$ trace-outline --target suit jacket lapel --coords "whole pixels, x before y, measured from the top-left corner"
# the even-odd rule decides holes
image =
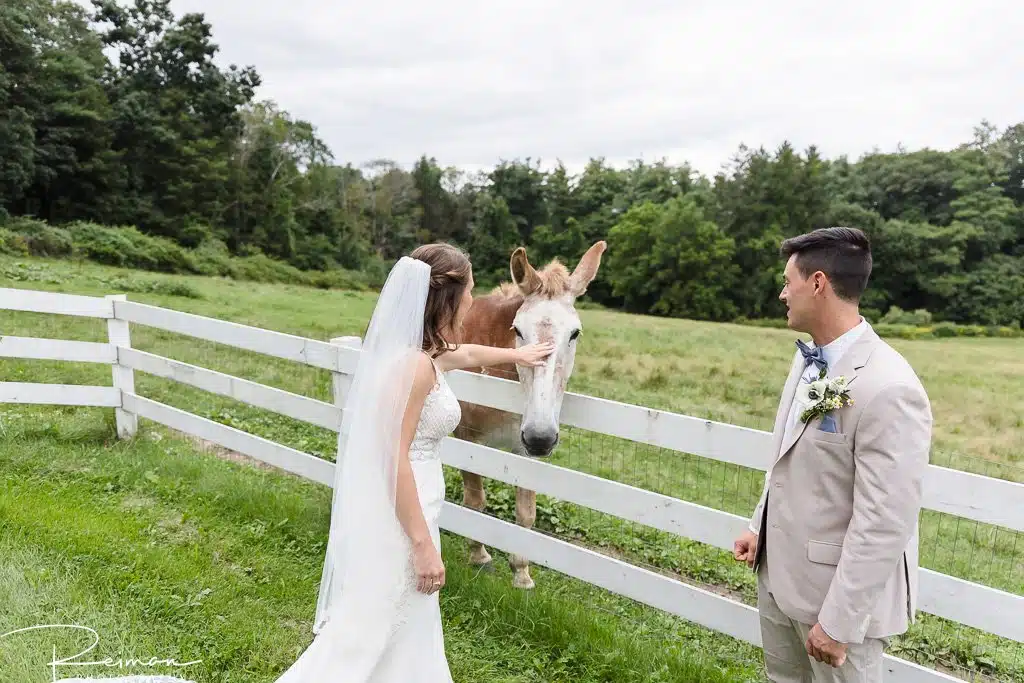
[[[792,431],[787,436],[783,430],[784,439],[777,454],[776,460],[781,459],[792,447],[799,439],[806,428],[807,423],[799,420],[799,417]],[[789,394],[790,402],[786,405],[791,405],[793,410],[799,410],[799,406],[792,405],[793,394],[795,394],[796,385],[793,392]]]
[[[869,326],[843,355],[836,364],[834,368],[830,368],[826,376],[828,378],[839,376],[846,376],[848,386],[856,379],[857,371],[865,365],[879,338],[872,328]],[[809,423],[798,421],[789,437],[783,440],[777,454],[776,461],[784,457],[804,433]],[[788,400],[784,405],[791,405],[796,388],[796,382],[791,388],[788,384],[783,398]],[[783,427],[783,436],[785,426],[784,422]]]
[[[794,360],[781,397],[773,431],[773,463],[777,460],[780,454],[791,405],[801,377],[806,366],[800,353],[796,352]]]

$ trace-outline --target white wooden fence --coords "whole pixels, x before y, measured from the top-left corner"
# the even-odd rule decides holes
[[[134,371],[166,378],[335,431],[341,425],[341,407],[360,352],[343,337],[330,343],[129,301],[122,295],[95,297],[0,288],[0,309],[100,318],[108,320],[109,343],[0,336],[0,357],[103,363],[112,367],[112,386],[93,386],[0,382],[0,402],[109,407],[115,410],[120,437],[134,435],[139,417],[146,418],[331,487],[335,465],[329,461],[135,394]],[[761,646],[757,609],[651,571],[448,502],[441,516],[441,528],[502,550],[527,556],[531,561],[755,645]],[[730,551],[734,540],[746,526],[747,518],[621,483],[449,437],[442,450],[443,463]],[[766,471],[772,438],[767,432],[570,393],[563,402],[562,423],[599,433]],[[332,371],[334,375],[334,403],[328,403],[131,348],[129,326],[132,322]],[[920,610],[1020,642],[1024,640],[1024,597],[923,568],[920,578]],[[931,465],[925,483],[925,508],[1024,532],[1024,485]],[[517,382],[457,371],[449,380],[459,399],[519,413],[523,402]],[[887,681],[931,683],[959,679],[887,654]]]

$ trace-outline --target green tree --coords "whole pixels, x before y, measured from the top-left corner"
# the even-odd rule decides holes
[[[890,220],[883,223],[872,238],[872,249],[874,260],[872,279],[876,287],[881,287],[887,294],[890,303],[907,310],[926,309],[940,314],[956,290],[963,270],[962,265],[970,236],[955,225],[943,226],[897,220]]]
[[[537,262],[546,262],[552,259],[558,258],[564,263],[575,263],[585,252],[589,246],[586,241],[580,223],[574,218],[570,218],[560,227],[544,225],[539,226],[534,230],[532,246]]]
[[[953,184],[958,197],[949,204],[954,212],[953,219],[958,228],[969,235],[965,256],[965,267],[969,268],[993,255],[1003,252],[1016,243],[1018,236],[1017,231],[1023,208],[1015,204],[1011,195],[1006,192],[1005,184],[1008,170],[1006,160],[994,150],[970,149],[953,153],[953,158],[962,172]]]
[[[663,203],[687,193],[693,188],[692,172],[689,165],[673,166],[661,160],[653,164],[637,161],[630,164],[626,171],[626,185],[623,198],[626,207],[649,201],[656,203]]]
[[[424,243],[448,237],[448,222],[451,211],[451,199],[442,186],[444,172],[433,157],[428,159],[425,154],[413,165],[412,179],[417,192],[417,202],[419,206],[419,227],[417,233],[418,240]]]
[[[946,226],[952,222],[954,210],[950,203],[958,196],[954,186],[961,172],[955,160],[949,153],[927,149],[914,152],[902,152],[895,154],[868,154],[855,165],[848,182],[836,198],[858,204],[876,212],[884,218]]]
[[[958,280],[957,285],[950,295],[945,317],[956,322],[992,325],[1024,325],[1024,257],[997,254]]]
[[[1004,156],[1006,167],[1006,175],[1002,185],[1007,195],[1019,206],[1024,207],[1024,122],[1008,127],[1000,140],[1000,146]]]
[[[30,27],[38,27],[44,22],[39,3],[16,0],[0,4],[0,118],[0,206],[12,210],[16,202],[22,199],[35,174],[36,157],[34,139],[34,120],[40,108],[37,100],[39,69],[38,61]]]
[[[535,228],[548,222],[548,209],[545,199],[544,183],[545,175],[528,157],[525,161],[503,162],[497,165],[488,175],[490,183],[488,191],[496,197],[503,199],[516,224],[522,243],[529,243]]]
[[[560,161],[555,169],[544,178],[543,193],[549,227],[556,232],[562,230],[570,219],[576,219],[579,212],[573,186],[573,179],[564,165]]]
[[[296,247],[297,254],[293,263],[300,268],[325,269],[338,265],[349,269],[358,270],[367,267],[370,251],[367,223],[360,208],[364,203],[366,185],[357,169],[326,164],[317,164],[310,167],[304,175],[298,205],[295,212],[297,222],[302,225],[305,237]]]
[[[79,217],[97,217],[111,169],[108,103],[100,80],[107,62],[97,36],[89,29],[84,10],[73,3],[50,0],[14,0],[0,9],[0,53],[4,59],[0,72],[0,101],[7,100],[0,114],[0,145],[8,172],[0,171],[0,198],[0,205],[6,203],[13,213],[34,215],[58,222]],[[12,177],[11,169],[21,169]]]
[[[367,178],[366,211],[371,245],[377,255],[386,260],[394,260],[407,253],[419,244],[418,230],[421,222],[418,192],[412,176],[390,160],[374,160],[364,165],[371,172]]]
[[[797,154],[787,142],[772,155],[763,149],[752,150],[742,146],[732,161],[731,168],[717,175],[714,182],[712,215],[717,224],[736,242],[736,264],[744,274],[743,286],[735,295],[735,303],[744,314],[754,317],[781,315],[783,308],[778,300],[780,263],[779,248],[786,237],[801,234],[826,225],[828,210],[826,169],[813,147],[808,151],[806,159]]]
[[[250,101],[261,80],[251,67],[239,70],[234,64],[222,71],[214,62],[218,49],[212,41],[212,29],[201,14],[186,14],[177,20],[169,7],[169,0],[136,0],[132,6],[120,6],[113,0],[93,0],[96,10],[93,18],[99,27],[104,46],[117,54],[117,62],[108,66],[104,84],[113,109],[111,121],[114,149],[118,155],[119,176],[110,209],[109,222],[135,224],[142,230],[177,238],[185,226],[195,221],[223,224],[230,205],[229,188],[229,159],[244,126],[238,108]]]
[[[611,229],[618,221],[622,213],[628,208],[625,204],[625,194],[627,186],[626,173],[622,170],[613,168],[607,165],[604,159],[592,159],[587,163],[576,184],[572,194],[577,211],[574,215],[580,222],[587,242],[592,243],[598,240],[607,238]],[[601,278],[593,282],[588,291],[592,293]]]
[[[610,232],[608,241],[616,246],[609,250],[605,278],[611,282],[615,295],[623,299],[626,309],[634,312],[712,320],[729,320],[738,312],[729,294],[739,281],[739,271],[734,262],[734,243],[716,224],[707,219],[692,196],[683,196],[661,204],[646,202],[630,209]]]
[[[511,254],[521,243],[520,236],[516,222],[503,198],[484,193],[478,197],[471,235],[467,248],[474,265],[475,279],[485,285],[494,285],[509,279],[509,261]]]
[[[231,200],[231,227],[227,244],[236,251],[245,246],[255,247],[264,253],[285,260],[294,260],[298,250],[308,251],[302,244],[311,238],[311,232],[325,236],[327,241],[319,237],[315,242],[322,247],[328,245],[334,228],[322,222],[330,216],[330,212],[324,212],[323,196],[312,193],[309,183],[310,174],[330,163],[332,159],[331,153],[309,122],[294,119],[271,102],[262,102],[247,107],[241,111],[243,129],[232,154],[229,196]],[[320,257],[320,264],[332,263],[329,250]],[[309,263],[308,252],[301,260]],[[305,220],[298,220],[301,213]]]

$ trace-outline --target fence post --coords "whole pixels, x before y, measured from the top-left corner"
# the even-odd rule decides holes
[[[334,404],[340,409],[344,409],[344,404],[348,389],[351,385],[353,377],[351,375],[337,371],[332,372],[332,388]],[[346,336],[333,338],[329,342],[335,345],[357,349],[361,348],[362,341],[360,337],[356,336]]]
[[[336,370],[332,372],[332,391],[334,404],[343,412],[344,409],[346,397],[353,380],[353,376]],[[346,336],[329,339],[331,344],[358,349],[361,348],[362,340],[357,336]],[[345,440],[348,436],[343,432],[344,416],[342,415],[338,425],[338,435],[335,465],[340,467]]]
[[[111,301],[114,312],[114,316],[107,320],[109,343],[116,348],[131,348],[129,322],[116,317],[116,301],[126,301],[126,294],[108,295],[104,298]],[[113,387],[123,393],[135,393],[133,369],[119,364],[120,355],[118,354],[112,367]],[[129,439],[135,436],[138,426],[138,418],[136,414],[129,412],[118,406],[115,410],[116,425],[118,437],[122,439]]]

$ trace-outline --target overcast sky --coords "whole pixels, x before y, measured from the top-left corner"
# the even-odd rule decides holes
[[[946,149],[970,138],[974,126],[986,117],[1001,128],[1024,119],[1024,2],[967,0],[822,2],[771,1],[609,0],[405,0],[171,0],[175,12],[204,11],[222,51],[220,61],[256,66],[264,81],[258,95],[313,123],[341,163],[388,157],[406,166],[425,152],[443,164],[475,169],[526,155],[547,165],[559,158],[574,170],[597,155],[619,164],[631,159],[689,161],[700,171],[712,174],[743,144],[772,148],[787,138],[801,150],[813,142],[828,157],[904,147]]]

